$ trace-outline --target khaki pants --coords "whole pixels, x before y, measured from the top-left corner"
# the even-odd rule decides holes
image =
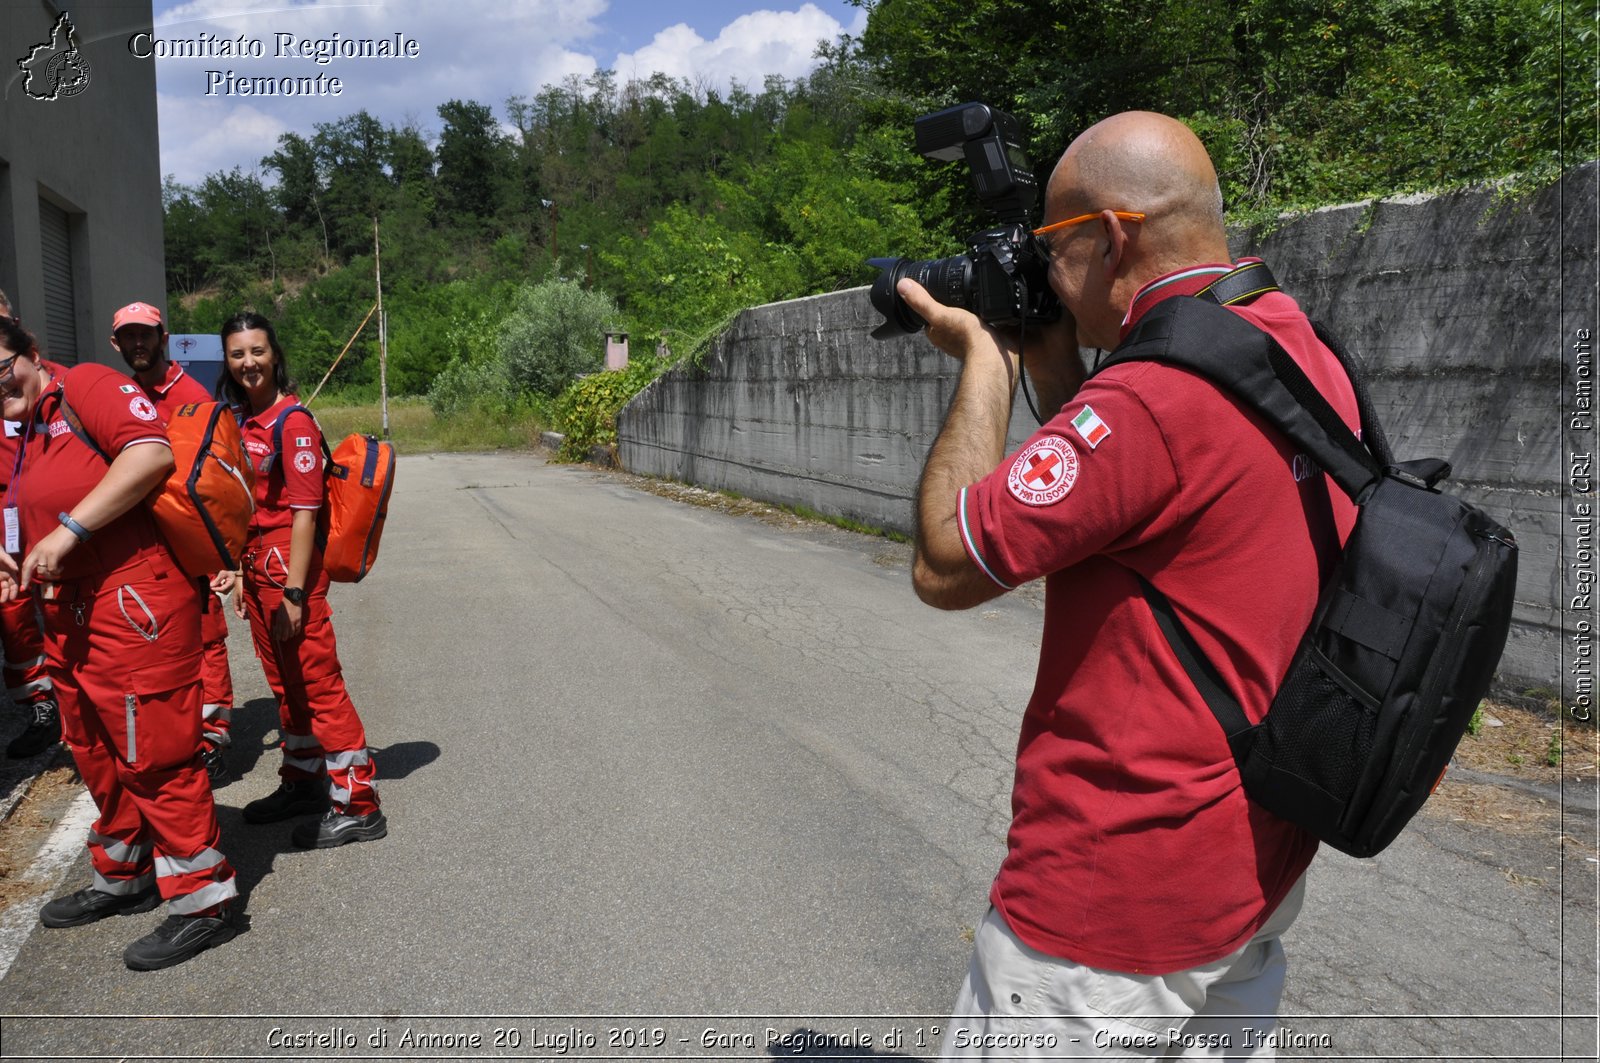
[[[1039,952],[1022,943],[992,907],[977,931],[973,955],[944,1039],[941,1059],[1123,1059],[1264,1060],[1276,1057],[1270,1040],[1284,984],[1286,961],[1279,937],[1300,912],[1304,895],[1303,876],[1261,930],[1241,949],[1213,963],[1166,975],[1145,976],[1087,967]]]

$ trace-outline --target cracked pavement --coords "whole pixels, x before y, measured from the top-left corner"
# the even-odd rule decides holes
[[[240,1019],[133,1024],[4,1019],[7,1053],[217,1055],[265,1049],[263,1016],[888,1014],[941,1021],[953,1000],[1004,844],[1016,733],[1035,667],[1042,614],[1036,589],[952,615],[923,607],[910,591],[907,547],[805,521],[756,519],[659,497],[621,474],[508,454],[403,456],[381,557],[368,581],[335,588],[333,603],[344,671],[373,743],[391,836],[379,842],[305,854],[288,845],[289,824],[247,827],[237,809],[275,787],[275,719],[243,630],[232,635],[242,779],[217,791],[224,846],[250,896],[251,930],[228,945],[154,977],[122,969],[120,947],[147,928],[135,917],[29,936],[0,988],[0,1015],[240,1015]],[[1284,940],[1291,960],[1284,1024],[1296,1034],[1331,1041],[1308,1055],[1377,1058],[1595,1058],[1595,862],[1556,835],[1517,835],[1425,817],[1379,858],[1359,862],[1326,850],[1313,866],[1305,913]],[[1567,833],[1593,835],[1593,816],[1572,818]],[[88,875],[80,856],[62,888]]]

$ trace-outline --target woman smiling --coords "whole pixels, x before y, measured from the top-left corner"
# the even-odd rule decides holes
[[[379,805],[373,765],[362,723],[344,685],[327,599],[328,581],[315,537],[325,478],[321,431],[308,411],[298,405],[289,379],[287,358],[268,320],[256,313],[239,313],[221,329],[226,374],[220,387],[241,411],[245,445],[256,468],[256,507],[243,564],[244,593],[236,599],[236,610],[249,617],[255,649],[279,704],[283,754],[278,791],[243,807],[246,821],[266,823],[327,809],[320,820],[299,824],[290,835],[302,848],[324,848],[385,837],[387,824]]]

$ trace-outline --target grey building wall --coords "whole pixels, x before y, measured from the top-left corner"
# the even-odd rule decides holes
[[[100,0],[83,4],[58,4],[40,0],[8,0],[0,6],[0,285],[15,301],[21,318],[51,356],[118,363],[108,343],[112,315],[118,307],[139,299],[166,308],[155,63],[133,57],[126,46],[130,34],[153,25],[151,0]],[[46,40],[63,8],[69,13],[90,77],[80,93],[51,100],[29,98],[17,63],[34,45]],[[75,344],[64,340],[62,328],[51,328],[45,313],[46,283],[41,226],[41,199],[67,212],[72,259]]]
[[[1592,444],[1566,431],[1560,408],[1573,383],[1564,338],[1595,321],[1596,169],[1590,164],[1531,198],[1505,202],[1488,191],[1336,207],[1266,229],[1233,233],[1235,254],[1261,254],[1311,315],[1330,324],[1367,363],[1372,393],[1398,457],[1445,457],[1454,465],[1453,488],[1512,527],[1521,545],[1518,603],[1502,674],[1510,685],[1555,687],[1560,681],[1564,446],[1592,450]],[[909,532],[916,479],[954,388],[957,366],[918,335],[878,343],[867,336],[879,321],[862,289],[749,309],[716,341],[702,368],[673,370],[636,398],[619,416],[619,462],[630,471],[678,479]],[[1035,424],[1019,398],[1011,426],[1014,444]]]

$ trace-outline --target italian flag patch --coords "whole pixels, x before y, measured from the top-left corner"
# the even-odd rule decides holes
[[[1072,421],[1073,427],[1092,451],[1111,433],[1109,426],[1093,411],[1092,407],[1085,405]]]

